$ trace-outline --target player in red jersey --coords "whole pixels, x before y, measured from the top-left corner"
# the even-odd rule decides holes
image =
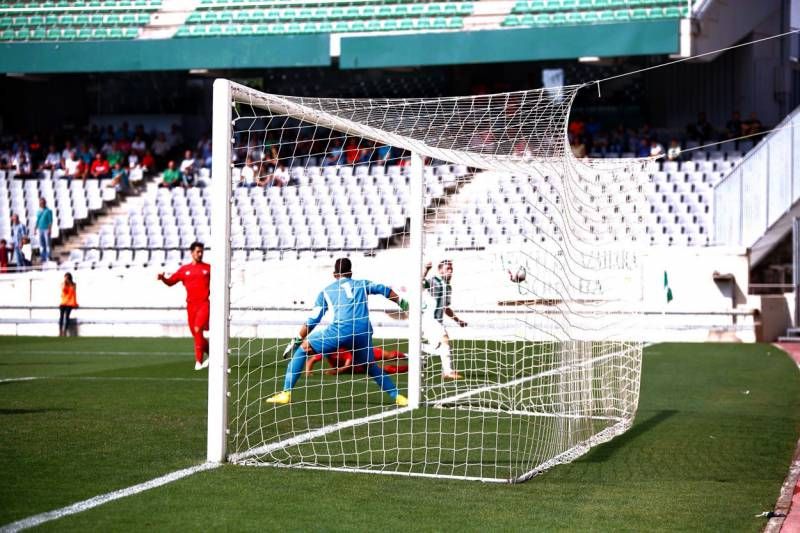
[[[208,358],[203,362],[203,354],[208,352],[208,343],[203,334],[209,327],[210,264],[203,262],[204,245],[199,242],[193,242],[190,247],[192,262],[179,268],[175,273],[168,277],[163,273],[159,273],[157,279],[161,281],[168,286],[172,286],[179,282],[183,283],[187,293],[187,306],[188,324],[194,339],[194,346],[196,363],[195,370],[200,370],[208,367]]]
[[[366,365],[357,365],[353,366],[353,356],[351,352],[347,350],[338,350],[324,356],[332,368],[324,372],[329,375],[336,375],[344,372],[359,373],[366,373]],[[374,347],[373,351],[375,361],[385,360],[383,361],[406,359],[406,354],[399,351],[386,351],[379,347]],[[383,364],[383,371],[390,374],[395,374],[408,371],[408,365]],[[316,363],[322,360],[323,355],[318,354],[308,357],[305,367],[306,376],[310,376]]]

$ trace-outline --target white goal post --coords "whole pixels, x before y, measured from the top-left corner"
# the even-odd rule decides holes
[[[636,337],[642,283],[635,235],[618,234],[619,220],[634,223],[646,203],[632,167],[649,164],[644,160],[575,160],[565,137],[570,106],[579,86],[455,98],[407,99],[331,99],[276,96],[224,80],[214,81],[211,243],[207,243],[212,267],[207,460],[217,462],[517,483],[574,458],[631,427],[638,402],[642,344]],[[341,257],[352,261],[352,277],[333,272]],[[290,344],[306,324],[307,344]],[[397,306],[402,299],[410,303],[407,314]]]

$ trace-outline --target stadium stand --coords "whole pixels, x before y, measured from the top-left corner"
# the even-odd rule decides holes
[[[271,35],[319,33],[345,33],[434,30],[458,30],[464,27],[463,19],[473,12],[473,2],[440,2],[424,3],[372,2],[360,4],[348,1],[320,2],[282,2],[263,8],[258,4],[245,4],[227,1],[204,2],[187,18],[186,25],[178,29],[177,37],[196,37],[226,35]]]
[[[511,13],[503,22],[504,27],[541,27],[571,25],[654,20],[669,18],[680,18],[688,15],[688,7],[685,1],[677,0],[521,0],[515,3]]]
[[[237,259],[255,261],[289,252],[300,254],[331,254],[342,250],[372,253],[392,246],[392,239],[406,227],[410,185],[406,166],[362,166],[294,167],[291,186],[236,189],[232,243]],[[559,239],[545,213],[560,202],[557,190],[549,184],[546,175],[525,177],[539,195],[534,202],[524,202],[519,195],[520,177],[502,174],[485,180],[462,165],[433,164],[423,169],[429,198],[427,235],[444,249],[479,249],[496,244],[528,240],[546,244],[548,239]],[[649,205],[643,212],[635,209],[604,213],[604,223],[591,227],[591,232],[618,240],[638,241],[646,245],[686,246],[711,244],[713,228],[712,189],[742,157],[741,151],[695,152],[690,161],[663,161],[652,174],[631,175],[627,186],[644,193]],[[187,259],[186,249],[193,240],[210,240],[210,200],[207,187],[161,189],[154,185],[123,214],[105,223],[98,232],[84,236],[80,247],[71,251],[69,258],[61,264],[63,269],[149,266],[173,268]],[[357,185],[357,194],[342,194],[338,184],[346,181]],[[208,179],[208,169],[202,169],[200,181]],[[438,213],[439,204],[448,206]],[[602,208],[602,198],[595,201]]]
[[[150,23],[152,14],[158,10],[161,5],[161,0],[125,0],[117,2],[92,0],[71,2],[35,1],[6,4],[0,7],[0,41],[37,41],[108,40],[133,39],[139,36],[141,28]]]

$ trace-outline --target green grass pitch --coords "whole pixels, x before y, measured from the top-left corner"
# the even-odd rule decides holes
[[[456,530],[637,531],[758,531],[765,523],[753,515],[773,507],[789,465],[800,427],[800,374],[787,356],[770,345],[737,345],[661,344],[645,349],[639,411],[633,428],[570,464],[559,466],[521,485],[509,485],[287,469],[226,466],[41,526],[49,530],[140,530],[150,528],[173,531],[355,530],[424,531]],[[202,462],[205,456],[206,374],[193,371],[190,339],[46,338],[2,337],[0,351],[0,525],[126,487]],[[1,381],[24,377],[41,378],[28,381]]]

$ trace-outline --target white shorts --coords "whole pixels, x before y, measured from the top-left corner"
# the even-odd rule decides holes
[[[427,352],[438,348],[442,344],[444,337],[448,334],[443,324],[431,317],[423,317],[421,327],[422,325],[422,349]]]

